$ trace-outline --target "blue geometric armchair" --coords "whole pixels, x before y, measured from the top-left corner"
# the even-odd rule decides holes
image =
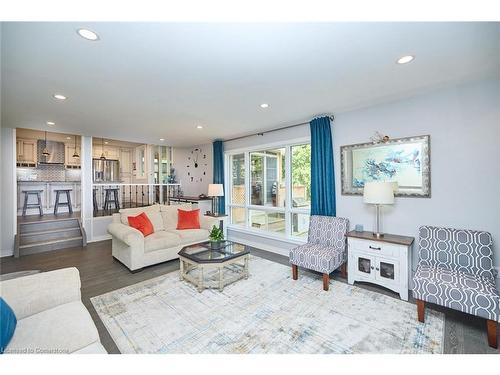
[[[495,285],[495,270],[493,266],[492,238],[490,233],[482,231],[462,230],[428,226],[422,226],[419,230],[419,262],[414,278],[413,296],[417,299],[417,306],[418,320],[423,323],[425,311],[425,302],[433,303],[487,319],[488,345],[497,349],[497,323],[500,316],[500,297]]]
[[[292,276],[294,280],[298,280],[298,267],[302,267],[319,272],[323,274],[323,289],[328,292],[329,286],[329,274],[341,266],[342,275],[345,277],[346,246],[346,234],[349,227],[349,223],[348,219],[337,217],[323,216],[315,215],[310,218],[308,242],[295,248],[290,251],[289,260],[292,266]]]

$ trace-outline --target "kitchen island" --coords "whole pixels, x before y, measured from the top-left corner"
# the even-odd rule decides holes
[[[60,189],[72,189],[71,196],[73,211],[80,211],[81,207],[81,185],[80,181],[26,181],[18,180],[17,185],[17,214],[21,216],[24,202],[24,193],[21,191],[28,190],[42,190],[41,197],[43,210],[44,214],[48,214],[53,213],[56,196],[55,190]],[[38,214],[38,209],[28,209],[26,213],[28,215]],[[68,212],[68,208],[63,206],[59,207],[59,212],[62,213]],[[65,201],[65,195],[61,196],[60,200]],[[32,201],[36,197],[30,197],[30,204]]]

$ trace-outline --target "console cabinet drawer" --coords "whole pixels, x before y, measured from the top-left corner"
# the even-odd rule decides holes
[[[379,241],[373,241],[358,239],[350,239],[349,242],[350,246],[355,250],[374,255],[375,256],[399,257],[399,246]]]

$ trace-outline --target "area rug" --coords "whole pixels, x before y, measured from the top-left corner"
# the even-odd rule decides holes
[[[207,289],[200,293],[191,284],[179,280],[178,272],[174,272],[92,298],[93,305],[117,346],[122,353],[427,353],[443,353],[444,315],[426,308],[425,324],[417,321],[415,305],[392,297],[333,280],[328,292],[323,291],[320,276],[302,272],[296,282],[291,279],[289,267],[254,256],[250,258],[250,277],[228,286],[222,291]]]

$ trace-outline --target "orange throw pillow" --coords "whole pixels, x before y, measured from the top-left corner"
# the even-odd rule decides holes
[[[128,216],[128,220],[129,226],[130,226],[140,231],[141,231],[144,236],[148,236],[154,232],[153,226],[146,213],[142,212],[140,215],[133,217],[135,216]]]
[[[185,211],[178,208],[178,217],[177,230],[192,229],[200,229],[200,225],[199,216],[200,209],[190,210],[192,211]]]

